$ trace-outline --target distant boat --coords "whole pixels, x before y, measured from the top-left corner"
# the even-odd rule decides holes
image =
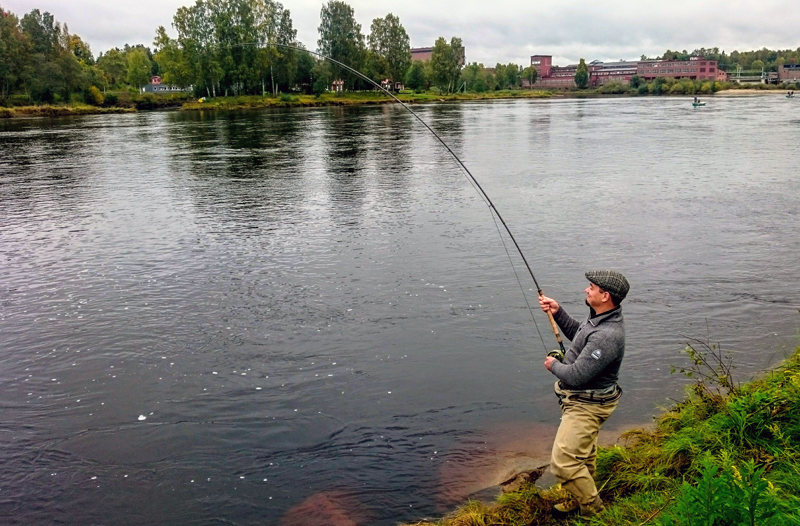
[[[701,106],[705,106],[706,104],[706,102],[694,102],[691,104],[695,107]]]
[[[794,95],[793,94],[789,95],[791,94],[787,94],[786,97],[787,98],[794,98]]]

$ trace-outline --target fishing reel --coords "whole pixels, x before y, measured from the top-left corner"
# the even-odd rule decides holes
[[[563,362],[564,357],[564,353],[560,350],[553,350],[548,353],[547,356],[555,358],[558,362]]]

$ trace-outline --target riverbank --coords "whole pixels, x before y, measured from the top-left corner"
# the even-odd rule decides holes
[[[12,107],[10,108],[0,107],[0,118],[31,117],[53,117],[72,116],[102,114],[109,114],[132,113],[136,112],[136,108],[114,107],[100,107],[78,104],[76,105],[65,105],[61,106],[53,105],[28,106]]]
[[[319,95],[292,95],[284,94],[277,97],[250,96],[232,97],[221,97],[199,101],[191,101],[183,105],[181,109],[186,111],[229,110],[267,108],[368,105],[392,103],[396,102],[384,93],[376,92],[356,92],[341,94],[327,93]],[[508,90],[495,92],[479,93],[440,94],[429,92],[422,93],[402,92],[396,95],[402,102],[411,104],[437,102],[487,100],[495,99],[546,98],[552,97],[553,93],[545,91],[517,90]]]
[[[190,99],[184,94],[157,95],[147,94],[134,97],[120,96],[120,104],[113,106],[94,106],[82,104],[0,107],[0,118],[27,117],[53,117],[102,114],[132,113],[141,110],[179,109],[183,111],[226,111],[269,108],[372,105],[394,103],[393,99],[380,92],[355,92],[343,94],[326,93],[319,95],[293,95],[283,94],[277,97],[261,96],[219,97],[211,99]],[[417,93],[400,93],[396,97],[407,104],[514,99],[586,98],[660,96],[647,94],[605,92],[600,89],[561,91],[531,90],[508,90],[480,93],[437,94],[433,92]],[[785,91],[774,89],[726,89],[703,97],[751,96],[758,95],[785,95]]]
[[[607,510],[590,521],[593,526],[714,524],[715,513],[720,524],[800,524],[800,412],[800,351],[799,347],[783,364],[760,379],[738,386],[730,380],[729,370],[695,368],[696,379],[686,399],[658,419],[652,429],[634,429],[622,435],[629,445],[598,449],[597,478]],[[439,520],[423,520],[413,525],[456,526],[486,524],[505,526],[564,524],[551,518],[552,505],[567,498],[566,492],[557,485],[545,490],[539,488],[532,482],[525,482],[515,491],[503,494],[492,504],[472,500],[455,512]],[[708,359],[716,350],[710,347],[694,355]],[[567,523],[579,525],[589,524],[588,520],[577,517]]]

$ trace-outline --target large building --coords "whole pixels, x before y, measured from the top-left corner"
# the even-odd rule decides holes
[[[599,86],[614,81],[628,83],[635,74],[647,80],[652,80],[657,77],[688,78],[696,80],[722,81],[727,80],[727,73],[718,69],[716,61],[707,60],[701,57],[693,57],[687,61],[675,61],[653,60],[605,62],[595,61],[587,64],[590,82],[590,86]],[[535,66],[539,75],[535,85],[544,88],[575,88],[574,78],[578,65],[574,64],[563,67],[552,66],[552,56],[542,55],[533,55],[531,59],[531,65]]]
[[[687,61],[665,60],[647,60],[638,62],[637,75],[647,80],[651,80],[658,77],[687,78],[694,80],[723,81],[727,80],[727,74],[718,68],[717,61],[709,60],[702,57],[692,57]]]
[[[412,61],[421,61],[426,62],[431,60],[432,52],[434,48],[432,47],[424,47],[420,48],[410,48],[411,57]],[[460,49],[462,53],[459,61],[459,65],[463,66],[466,62],[465,61],[465,46]]]
[[[800,81],[800,64],[786,64],[779,66],[778,71],[777,80],[780,82],[796,82]]]
[[[535,55],[531,57],[531,64],[536,68],[538,75],[535,85],[536,87],[559,88],[570,88],[575,87],[574,78],[578,65],[571,65],[564,67],[552,66],[552,56],[544,55]]]
[[[638,62],[632,61],[602,62],[594,61],[589,64],[590,78],[590,84],[594,86],[599,86],[614,81],[625,83],[629,83],[632,76],[636,75],[638,71]]]
[[[430,60],[432,55],[433,47],[424,47],[420,48],[410,48],[411,57],[412,61],[422,61],[426,62]]]

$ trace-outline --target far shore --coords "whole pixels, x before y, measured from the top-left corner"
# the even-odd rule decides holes
[[[343,94],[326,93],[321,95],[282,95],[278,97],[262,96],[220,97],[209,99],[192,99],[186,102],[170,101],[165,105],[154,104],[140,108],[145,110],[176,109],[183,111],[225,111],[266,108],[372,105],[394,103],[393,99],[380,92],[352,92]],[[519,99],[653,97],[653,95],[640,95],[627,93],[617,94],[599,93],[595,90],[550,91],[544,90],[505,90],[496,92],[472,93],[438,94],[433,92],[413,93],[407,92],[396,94],[397,98],[407,104]],[[41,117],[51,117],[119,113],[132,113],[138,110],[134,107],[100,107],[81,104],[47,105],[14,107],[8,108],[0,107],[0,118]],[[705,98],[712,97],[740,97],[766,95],[785,96],[786,90],[773,89],[730,89],[696,96]],[[691,95],[670,95],[689,97],[695,96]]]
[[[720,91],[714,94],[716,96],[742,96],[765,95],[780,95],[785,96],[788,90],[776,89],[731,89]]]

